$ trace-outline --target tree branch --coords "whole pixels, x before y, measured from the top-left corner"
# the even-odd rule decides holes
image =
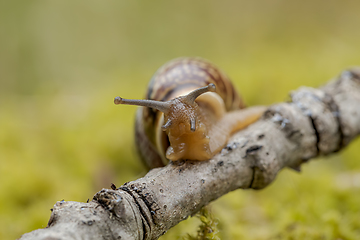
[[[237,133],[231,138],[227,146],[211,160],[199,162],[193,161],[181,161],[172,163],[162,168],[153,169],[145,177],[126,183],[118,189],[104,189],[96,193],[92,201],[87,203],[61,201],[56,203],[52,212],[47,228],[37,230],[23,235],[21,239],[156,239],[181,221],[194,214],[210,202],[231,191],[241,188],[262,189],[272,182],[280,170],[285,167],[289,167],[299,171],[302,163],[320,155],[327,155],[342,149],[360,133],[360,68],[355,68],[344,72],[336,79],[318,89],[303,87],[291,93],[292,102],[277,104],[269,107],[261,119],[244,130]]]

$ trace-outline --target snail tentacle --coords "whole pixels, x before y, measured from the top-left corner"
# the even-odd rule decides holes
[[[151,100],[147,100],[129,99],[125,99],[118,96],[114,98],[114,103],[118,105],[119,104],[132,105],[148,107],[156,109],[164,113],[167,113],[169,110],[171,106],[169,102],[164,102]]]
[[[172,122],[169,118],[168,121],[161,127],[163,131],[164,131],[169,128],[172,124]]]
[[[215,92],[216,90],[215,84],[211,83],[207,85],[207,86],[196,89],[191,92],[185,96],[184,97],[184,101],[190,104],[193,104],[195,102],[196,98],[200,96],[202,94],[208,92]]]
[[[195,118],[191,118],[190,121],[190,129],[193,133],[196,129],[196,119]]]

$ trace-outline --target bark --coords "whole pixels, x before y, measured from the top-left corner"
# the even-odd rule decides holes
[[[211,160],[202,162],[190,161],[181,161],[172,163],[162,168],[153,169],[142,178],[126,183],[117,189],[103,189],[94,196],[92,201],[88,203],[62,201],[55,204],[47,227],[22,235],[22,239],[156,239],[181,221],[194,214],[210,202],[231,191],[241,188],[262,189],[271,183],[282,168],[287,167],[300,171],[301,164],[320,155],[327,155],[341,150],[355,138],[360,132],[360,68],[354,68],[344,72],[336,79],[317,89],[306,87],[302,87],[290,94],[292,101],[270,106],[261,119],[244,130],[237,133],[230,139],[228,145],[217,155]]]

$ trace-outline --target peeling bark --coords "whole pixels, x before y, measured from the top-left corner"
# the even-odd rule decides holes
[[[230,139],[228,144],[222,151],[211,160],[199,162],[193,161],[182,161],[174,162],[162,168],[153,169],[144,177],[125,184],[117,189],[104,189],[97,193],[90,203],[69,202],[62,201],[55,204],[47,227],[22,235],[22,239],[156,239],[181,221],[194,214],[210,202],[231,191],[241,188],[262,189],[271,183],[282,168],[289,167],[299,171],[301,164],[320,155],[327,155],[341,150],[355,138],[360,132],[360,68],[355,68],[344,72],[336,79],[318,89],[303,87],[291,93],[292,102],[277,104],[269,107],[261,119],[244,130],[237,133]]]

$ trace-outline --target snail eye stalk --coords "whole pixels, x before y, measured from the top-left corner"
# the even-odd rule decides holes
[[[119,97],[115,97],[114,99],[114,103],[118,105],[119,104],[131,105],[142,106],[156,109],[164,113],[166,113],[169,111],[170,107],[171,104],[169,102],[165,102],[150,100],[144,100],[130,99],[126,99]]]
[[[215,84],[211,83],[210,84],[204,87],[199,88],[195,90],[184,96],[184,99],[187,103],[192,104],[195,102],[196,98],[203,94],[207,92],[215,92],[216,90]]]

